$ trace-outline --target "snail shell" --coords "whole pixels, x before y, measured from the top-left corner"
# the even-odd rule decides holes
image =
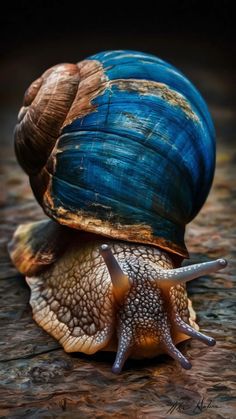
[[[185,226],[198,213],[204,202],[211,186],[214,171],[215,157],[214,129],[206,104],[194,86],[173,66],[149,54],[127,51],[112,51],[97,54],[77,64],[62,64],[51,68],[32,84],[26,93],[15,134],[15,144],[18,160],[29,175],[34,193],[47,215],[64,225],[112,238],[154,245],[184,257],[188,256],[184,241]]]

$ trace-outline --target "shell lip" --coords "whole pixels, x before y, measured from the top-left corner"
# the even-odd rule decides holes
[[[150,245],[160,248],[168,252],[184,258],[189,258],[189,254],[183,240],[178,243],[166,239],[157,234],[158,232],[153,233],[153,229],[149,225],[140,224],[126,225],[113,223],[107,220],[98,219],[83,211],[79,211],[74,213],[62,207],[55,207],[51,199],[47,203],[47,196],[44,196],[44,203],[43,207],[46,214],[59,223],[75,230],[80,230],[117,240],[121,240],[124,241]],[[183,236],[184,234],[184,228],[183,230]]]

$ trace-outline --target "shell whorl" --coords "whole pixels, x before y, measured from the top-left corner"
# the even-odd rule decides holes
[[[61,64],[50,69],[34,82],[26,93],[24,106],[20,113],[15,135],[16,153],[20,163],[29,176],[32,189],[47,215],[60,223],[70,227],[117,239],[153,245],[185,257],[189,256],[184,241],[185,225],[191,221],[201,208],[208,194],[214,174],[215,154],[214,128],[206,104],[199,93],[183,74],[169,64],[152,55],[133,51],[105,51],[97,54],[77,64]]]
[[[45,165],[59,135],[61,128],[73,101],[77,91],[79,80],[79,70],[77,65],[71,64],[61,64],[53,67],[44,72],[42,76],[33,82],[25,93],[23,105],[18,116],[18,123],[15,130],[15,148],[17,157],[21,165],[28,175],[36,175]]]

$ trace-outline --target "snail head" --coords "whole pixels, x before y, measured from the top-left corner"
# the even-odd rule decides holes
[[[113,286],[113,294],[118,306],[117,315],[117,322],[118,346],[116,359],[112,369],[113,373],[119,373],[130,354],[139,353],[144,347],[146,352],[152,353],[157,345],[179,362],[184,369],[192,368],[190,363],[175,346],[173,341],[178,343],[177,333],[184,333],[185,335],[196,338],[211,346],[215,344],[215,339],[204,335],[193,328],[187,323],[189,318],[187,296],[184,284],[188,281],[203,275],[214,272],[225,267],[227,262],[223,259],[174,269],[162,269],[157,265],[155,269],[148,261],[144,263],[137,258],[132,257],[122,262],[122,269],[108,245],[104,244],[100,247],[100,252],[108,268]]]

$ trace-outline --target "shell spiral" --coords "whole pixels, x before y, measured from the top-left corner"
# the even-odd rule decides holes
[[[215,160],[214,128],[206,104],[198,91],[183,74],[171,65],[152,55],[133,51],[108,51],[99,53],[77,64],[63,64],[51,68],[32,84],[26,93],[15,132],[15,146],[18,160],[30,177],[31,185],[36,197],[46,213],[61,224],[123,240],[151,244],[186,257],[188,253],[184,243],[185,226],[195,217],[206,199],[213,179]]]

